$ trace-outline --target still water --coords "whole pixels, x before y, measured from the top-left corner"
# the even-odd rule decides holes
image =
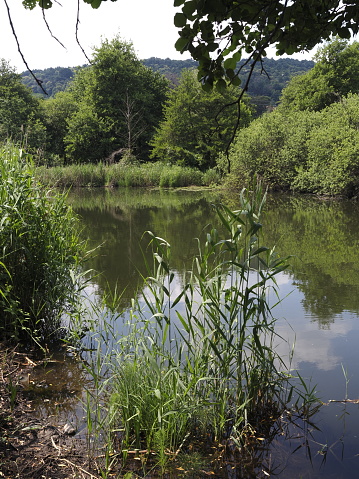
[[[275,439],[265,454],[265,461],[274,473],[272,477],[289,478],[359,478],[359,404],[352,402],[329,402],[330,400],[359,399],[359,224],[358,220],[359,204],[343,201],[328,201],[287,196],[269,196],[262,220],[265,244],[270,247],[275,246],[281,256],[293,255],[291,261],[292,269],[282,274],[278,280],[282,303],[273,310],[277,321],[277,331],[287,342],[278,342],[278,349],[284,359],[288,358],[290,347],[294,343],[294,355],[291,363],[325,404],[313,420],[314,424],[304,424],[302,429],[289,428],[286,434]],[[101,245],[95,258],[89,266],[102,273],[95,280],[94,288],[99,295],[107,288],[123,291],[122,307],[130,306],[130,299],[141,293],[140,274],[146,274],[144,262],[151,257],[147,247],[148,239],[143,233],[149,230],[171,243],[172,267],[179,277],[188,266],[197,251],[196,238],[203,238],[206,225],[217,224],[212,204],[222,202],[234,209],[238,207],[238,196],[226,197],[214,192],[193,191],[103,190],[72,191],[69,201],[82,220],[85,236],[89,238],[89,247]]]

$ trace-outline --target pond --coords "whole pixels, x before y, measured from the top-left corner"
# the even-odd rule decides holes
[[[278,342],[278,350],[285,361],[289,358],[290,346],[294,343],[294,353],[291,363],[292,369],[298,371],[325,404],[313,418],[313,424],[303,424],[302,430],[288,426],[287,433],[277,437],[264,453],[264,461],[277,478],[353,478],[359,465],[359,404],[352,400],[359,400],[359,373],[356,368],[359,362],[359,227],[358,221],[359,205],[348,201],[320,200],[312,198],[275,195],[268,198],[263,219],[264,245],[275,246],[281,256],[292,255],[292,269],[281,274],[278,280],[282,302],[273,311],[277,320],[277,331],[287,342]],[[146,274],[144,264],[149,255],[146,245],[149,240],[142,234],[148,230],[166,239],[171,245],[172,268],[180,276],[190,265],[197,248],[196,238],[203,238],[205,225],[217,223],[212,204],[222,202],[234,209],[238,207],[238,196],[226,197],[214,191],[102,190],[73,190],[68,199],[82,219],[85,237],[89,237],[89,246],[102,245],[89,266],[104,274],[96,277],[94,287],[98,295],[108,288],[123,291],[122,307],[130,306],[130,299],[141,293],[141,274]]]

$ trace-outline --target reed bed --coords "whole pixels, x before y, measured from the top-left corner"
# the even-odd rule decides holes
[[[34,181],[34,169],[31,157],[10,143],[0,147],[0,209],[1,213],[0,234],[1,251],[0,256],[0,334],[2,338],[15,342],[22,342],[29,346],[37,345],[43,348],[61,335],[62,314],[74,308],[77,299],[78,279],[85,247],[79,237],[79,227],[77,219],[65,202],[65,196],[46,189]]]
[[[96,380],[97,387],[89,393],[88,409],[94,414],[88,415],[92,431],[97,431],[105,442],[106,458],[102,471],[104,477],[111,472],[120,471],[135,453],[143,468],[157,466],[163,473],[171,461],[188,452],[204,451],[212,446],[217,450],[243,454],[248,438],[254,441],[265,441],[275,423],[285,411],[296,392],[293,408],[309,415],[316,400],[314,394],[299,393],[291,382],[288,367],[276,353],[275,344],[279,339],[275,330],[275,321],[268,299],[269,289],[277,296],[276,277],[288,267],[287,259],[277,257],[274,250],[261,245],[261,213],[265,197],[258,191],[251,197],[242,192],[239,210],[233,211],[224,206],[217,207],[217,213],[226,235],[221,238],[217,229],[208,230],[205,245],[198,240],[198,251],[190,271],[185,274],[181,290],[174,283],[175,274],[171,269],[171,247],[165,240],[147,232],[153,252],[153,265],[147,265],[149,272],[144,291],[128,313],[122,336],[97,334],[93,337],[97,352],[89,363],[88,371]],[[113,315],[114,324],[122,318],[113,306],[107,313],[107,320]]]
[[[64,166],[56,166],[49,168],[41,166],[36,169],[36,176],[41,183],[48,186],[65,187],[96,187],[101,186],[124,187],[172,187],[195,186],[209,186],[220,183],[220,174],[215,170],[210,170],[204,173],[194,168],[169,165],[160,162],[152,163],[136,164],[118,163],[111,165],[106,165],[102,163],[94,164],[84,164]]]

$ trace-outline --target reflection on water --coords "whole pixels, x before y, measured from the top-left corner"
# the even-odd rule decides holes
[[[359,358],[359,320],[359,224],[357,220],[359,207],[355,203],[280,196],[270,196],[263,219],[265,237],[263,242],[268,246],[275,246],[280,255],[295,255],[292,260],[293,269],[282,274],[278,281],[283,302],[274,309],[274,316],[278,318],[277,332],[295,346],[291,366],[314,385],[323,402],[327,403],[315,417],[315,426],[305,425],[308,435],[296,429],[288,435],[279,436],[272,444],[268,453],[268,461],[274,463],[277,478],[353,478],[359,463],[359,416],[358,405],[351,403],[328,403],[331,399],[359,398],[359,375],[356,369]],[[146,275],[145,262],[151,262],[151,254],[143,234],[147,229],[166,239],[171,245],[171,263],[179,279],[191,265],[191,261],[197,250],[196,237],[203,237],[203,228],[208,224],[217,224],[212,204],[223,201],[233,208],[237,207],[236,198],[223,198],[218,194],[211,192],[121,190],[73,191],[68,199],[83,221],[84,235],[89,237],[90,246],[101,244],[98,254],[90,266],[104,274],[96,279],[96,290],[101,294],[107,287],[124,291],[122,307],[128,306],[130,299],[141,292],[141,274]],[[284,359],[289,358],[290,348],[286,343],[278,343],[278,349]]]

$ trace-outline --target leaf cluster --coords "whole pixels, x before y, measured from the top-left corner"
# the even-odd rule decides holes
[[[358,32],[359,14],[355,1],[342,2],[338,0],[325,1],[321,0],[294,2],[275,0],[259,0],[248,2],[239,2],[235,0],[218,0],[214,1],[192,0],[175,0],[174,4],[182,10],[175,15],[174,23],[180,30],[176,46],[177,50],[183,52],[188,51],[194,59],[199,62],[199,78],[206,87],[210,88],[214,85],[221,88],[227,80],[233,84],[239,84],[237,65],[243,54],[249,55],[248,62],[261,62],[266,55],[266,49],[274,44],[278,55],[288,54],[311,49],[323,40],[336,34],[345,39]]]

